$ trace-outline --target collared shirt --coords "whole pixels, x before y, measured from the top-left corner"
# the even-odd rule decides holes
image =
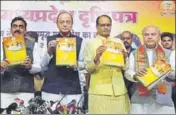
[[[175,71],[175,51],[174,49],[171,53],[169,60],[169,64],[170,63],[173,70]]]
[[[62,37],[70,37],[71,35],[70,31],[66,36],[64,36],[60,31],[59,33]]]
[[[132,46],[129,53],[128,52],[128,57],[129,57],[131,53],[135,50]]]
[[[171,49],[169,49],[163,48],[164,52],[165,52],[167,61],[169,62],[169,59],[171,54],[173,50]]]
[[[175,82],[176,77],[175,76],[175,50],[173,50],[170,55],[169,59],[169,63],[171,66],[173,70],[173,72],[171,72],[171,75],[170,73],[169,78],[173,80]],[[175,84],[175,86],[176,86],[176,85]]]
[[[135,58],[132,52],[129,57],[129,61],[128,59],[127,64],[128,69],[125,71],[125,77],[129,80],[134,82],[137,82],[133,80],[134,75],[136,74],[135,65]],[[154,50],[157,48],[155,47],[154,49],[150,49],[146,48],[146,47],[145,45],[147,55],[148,63],[149,61],[149,65],[150,67],[153,63],[153,58]]]

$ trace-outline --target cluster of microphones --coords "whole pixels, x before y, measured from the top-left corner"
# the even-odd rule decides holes
[[[6,108],[1,108],[0,113],[1,114],[75,114],[79,111],[78,110],[82,111],[84,110],[80,110],[83,108],[77,107],[76,102],[76,100],[72,100],[72,101],[65,105],[61,105],[60,101],[47,101],[43,100],[40,96],[37,96],[33,98],[28,101],[28,106],[26,106],[24,105],[24,101],[22,99],[16,98],[13,103],[12,103]]]

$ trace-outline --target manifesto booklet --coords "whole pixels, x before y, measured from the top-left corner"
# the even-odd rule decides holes
[[[56,65],[61,66],[69,66],[76,65],[77,63],[76,48],[76,38],[69,37],[71,38],[57,38],[56,41],[57,39],[56,54]]]
[[[108,40],[103,44],[107,46],[107,48],[105,52],[103,52],[101,59],[101,60],[104,65],[115,66],[124,67],[124,59],[123,55],[121,51],[123,49],[122,44],[122,43],[112,39],[110,39]]]
[[[3,38],[3,47],[5,52],[3,53],[5,53],[5,57],[8,61],[10,66],[22,64],[25,59],[26,59],[27,55],[26,51],[26,47],[24,39],[24,37],[18,36],[13,37],[15,36],[11,37],[7,37]]]
[[[171,74],[169,73],[173,71],[172,70],[171,66],[164,61],[162,60],[158,60],[155,64],[150,67],[147,68],[147,73],[143,76],[139,77],[141,76],[138,76],[136,77],[139,82],[145,87],[149,90],[153,88],[155,86],[156,86],[157,83],[166,78],[168,74]]]

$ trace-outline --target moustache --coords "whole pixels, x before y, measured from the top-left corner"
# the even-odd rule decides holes
[[[129,43],[128,42],[124,42],[124,44],[128,44],[129,46]]]
[[[14,33],[18,33],[21,34],[21,31],[20,30],[16,30],[15,32],[14,30]]]

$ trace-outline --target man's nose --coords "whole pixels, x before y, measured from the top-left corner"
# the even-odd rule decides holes
[[[148,39],[152,39],[153,37],[154,36],[150,35],[149,34]]]
[[[125,37],[124,41],[128,41]]]
[[[64,21],[63,26],[67,26],[67,22],[65,22]]]

